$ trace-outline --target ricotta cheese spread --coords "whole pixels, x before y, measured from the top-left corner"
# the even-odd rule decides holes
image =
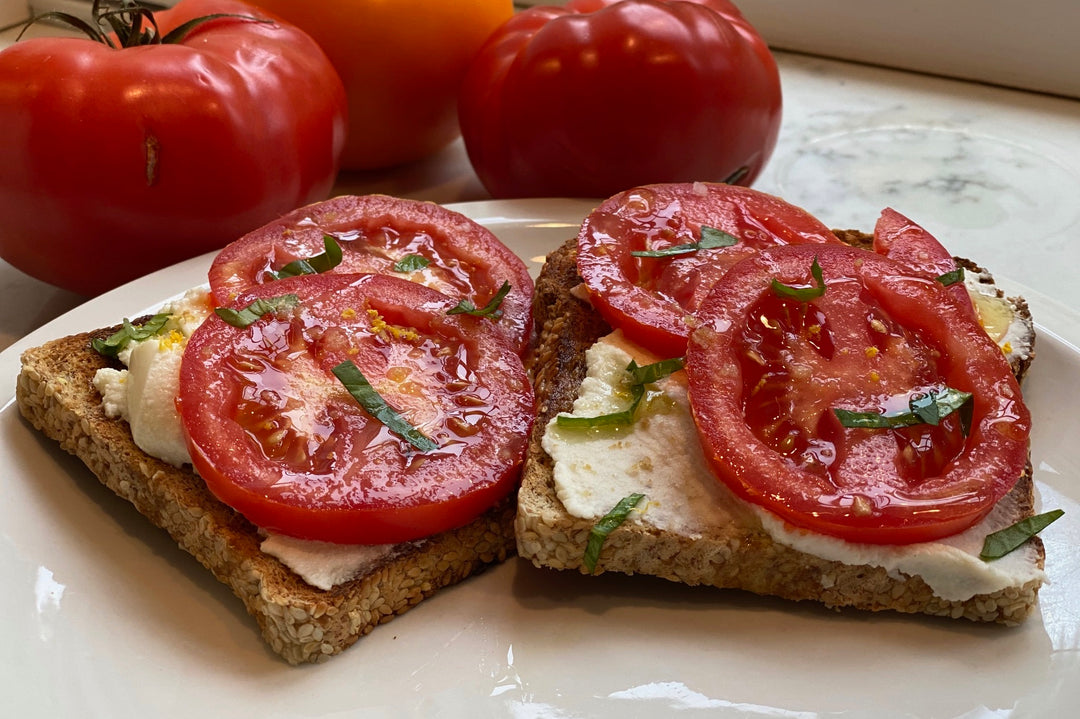
[[[159,310],[159,314],[166,314],[170,317],[159,333],[144,340],[130,342],[117,356],[126,369],[105,368],[98,371],[93,379],[95,387],[101,395],[103,408],[107,417],[127,420],[135,444],[146,453],[178,467],[191,463],[175,401],[179,392],[181,360],[189,338],[214,308],[207,288],[194,288]],[[371,569],[400,551],[403,545],[343,545],[300,539],[263,531],[262,551],[275,557],[312,586],[327,590]]]
[[[627,520],[692,537],[734,522],[749,529],[764,529],[776,543],[835,562],[883,567],[892,577],[920,576],[940,599],[960,602],[977,594],[990,593],[1044,577],[1033,560],[1033,550],[1027,545],[994,562],[985,562],[978,557],[985,535],[1009,525],[1009,507],[1003,502],[979,524],[962,533],[942,540],[902,546],[859,544],[795,528],[767,510],[738,498],[711,474],[699,444],[689,406],[684,373],[680,372],[658,383],[657,393],[641,408],[638,420],[627,428],[566,429],[553,420],[546,429],[542,444],[554,461],[555,492],[571,515],[585,519],[600,519],[626,495],[640,491],[646,499]],[[587,374],[573,407],[573,416],[594,416],[624,410],[628,403],[625,368],[632,358],[641,366],[659,359],[626,340],[618,331],[601,339],[587,351]]]
[[[980,321],[989,336],[1001,347],[1009,362],[1028,359],[1032,353],[1035,339],[1032,330],[1018,315],[1017,309],[1013,302],[999,293],[989,273],[983,272],[979,273],[965,272],[965,285]]]

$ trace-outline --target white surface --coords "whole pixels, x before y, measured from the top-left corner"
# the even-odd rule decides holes
[[[1075,313],[1048,300],[1042,305],[1039,355],[1025,390],[1036,422],[1033,451],[1037,482],[1046,506],[1065,508],[1066,516],[1044,533],[1050,584],[1043,589],[1039,610],[1023,627],[1013,629],[890,615],[843,613],[729,592],[690,588],[648,578],[565,575],[515,560],[436,595],[324,665],[291,668],[269,652],[237,599],[132,508],[99,485],[86,469],[22,423],[11,399],[20,350],[61,334],[102,326],[155,305],[202,281],[209,261],[206,256],[146,278],[75,309],[0,354],[0,491],[0,610],[4,639],[0,646],[0,692],[4,716],[33,717],[336,717],[662,717],[673,716],[770,717],[1034,717],[1063,715],[1080,703],[1080,556],[1080,452],[1074,439],[1080,432],[1080,324]],[[458,206],[487,224],[526,258],[542,255],[569,235],[589,203],[542,200]]]
[[[861,0],[734,0],[743,13],[772,47],[998,84],[1030,90],[1080,97],[1080,42],[1080,5],[1073,0],[1029,0],[1021,4],[1011,0]]]

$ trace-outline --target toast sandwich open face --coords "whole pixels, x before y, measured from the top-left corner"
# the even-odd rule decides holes
[[[1044,548],[1035,536],[1001,559],[982,560],[985,536],[1033,515],[1034,496],[1026,436],[1018,436],[1005,476],[986,478],[998,494],[963,525],[890,518],[860,522],[860,516],[877,513],[889,491],[918,495],[918,481],[899,490],[859,489],[870,509],[849,502],[855,521],[831,518],[827,507],[802,523],[797,498],[773,502],[755,497],[755,482],[769,487],[770,497],[790,491],[785,466],[805,470],[810,462],[792,450],[781,463],[749,450],[763,443],[778,455],[792,445],[762,430],[746,432],[762,395],[775,384],[783,358],[813,362],[792,345],[755,339],[753,364],[773,368],[757,377],[722,343],[728,327],[739,323],[739,314],[717,306],[717,288],[701,306],[702,321],[677,346],[678,323],[638,322],[589,281],[597,257],[621,252],[607,247],[600,253],[573,239],[551,254],[537,283],[536,316],[540,334],[533,371],[539,412],[526,461],[516,521],[519,554],[537,566],[591,573],[612,571],[822,603],[830,607],[919,613],[1008,624],[1021,622],[1033,608],[1043,577]],[[816,341],[837,329],[836,314],[805,321],[820,285],[835,298],[844,294],[838,256],[851,263],[847,275],[878,262],[874,237],[855,231],[831,233],[849,248],[813,246],[810,250],[761,250],[767,276],[740,264],[741,285],[727,290],[726,304],[754,306],[742,336],[760,336],[796,315],[803,337]],[[690,235],[703,238],[702,226],[725,223],[723,216],[685,220],[673,209],[668,187],[643,188],[612,198],[581,229],[608,239],[623,232],[640,235],[635,249],[646,253],[667,246],[684,253]],[[1024,301],[1001,297],[988,273],[962,260],[967,286],[982,322],[983,338],[993,334],[997,366],[1013,396],[1033,357],[1034,330]],[[833,429],[828,449],[847,461],[882,436],[912,429]],[[669,265],[641,270],[632,283],[638,288],[695,273]],[[821,363],[805,378],[798,396],[813,400],[830,381],[830,363]],[[654,368],[683,355],[686,368],[658,371],[637,391],[631,365]],[[728,401],[715,387],[738,364],[736,401]],[[725,462],[776,474],[721,479]],[[928,475],[947,473],[966,449],[943,461],[914,453],[920,463],[939,462]],[[867,345],[863,360],[897,352],[897,345]],[[709,195],[713,188],[677,189],[683,208],[694,203],[687,193]],[[634,263],[621,256],[614,262],[640,268],[660,255],[638,254]],[[827,445],[803,442],[802,456],[817,459]],[[772,388],[774,406],[793,392],[785,385]],[[769,272],[778,276],[786,296],[776,299]],[[967,320],[943,318],[954,335]],[[657,216],[672,233],[652,233]],[[948,288],[939,281],[929,294],[939,298]],[[864,372],[876,383],[876,366],[868,364]],[[811,484],[813,501],[828,492]],[[783,274],[791,256],[800,269]],[[842,337],[836,336],[836,358],[844,350]],[[957,426],[958,438],[976,430]],[[786,210],[770,206],[772,218]],[[924,435],[944,431],[936,425]]]
[[[210,269],[210,289],[196,288],[149,317],[52,341],[24,352],[16,393],[20,410],[29,423],[83,461],[102,483],[167,532],[241,599],[271,648],[290,663],[319,662],[337,654],[368,632],[438,591],[513,555],[514,492],[533,414],[532,392],[520,353],[530,338],[532,282],[523,263],[484,227],[436,205],[383,197],[339,198],[299,210],[225,248]]]

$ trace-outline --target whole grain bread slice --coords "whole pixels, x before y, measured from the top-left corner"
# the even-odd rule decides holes
[[[742,590],[789,599],[820,602],[829,607],[919,613],[1007,624],[1018,624],[1033,610],[1041,579],[962,601],[941,600],[919,576],[892,576],[882,567],[831,562],[778,543],[760,527],[735,523],[696,538],[629,521],[609,533],[594,571],[652,575],[677,582]],[[570,516],[556,494],[552,460],[540,445],[546,425],[557,413],[570,410],[586,372],[585,351],[598,339],[611,331],[587,301],[576,266],[576,244],[571,240],[549,256],[537,283],[534,307],[540,332],[533,369],[538,411],[526,460],[515,523],[518,553],[536,566],[590,573],[582,561],[595,520]],[[1033,513],[1033,484],[1030,466],[1004,501],[1016,521]],[[1027,549],[1032,562],[1043,568],[1044,549],[1036,536]],[[866,246],[867,236],[852,230],[836,234],[853,246]],[[1029,352],[1013,364],[1018,375],[1025,373],[1034,353]],[[1031,320],[1022,302],[1013,302],[1015,306]]]
[[[268,646],[291,664],[321,662],[345,649],[380,624],[391,620],[442,588],[454,584],[513,554],[514,498],[508,498],[467,525],[417,542],[403,544],[356,578],[325,591],[309,585],[277,559],[260,551],[261,536],[256,527],[210,494],[202,480],[188,468],[180,469],[148,455],[134,445],[126,421],[106,418],[92,381],[96,371],[109,362],[91,349],[91,339],[108,337],[117,327],[57,339],[24,352],[16,390],[17,405],[29,423],[83,461],[105,486],[131,503],[155,525],[167,531],[173,539],[234,592],[255,619]]]

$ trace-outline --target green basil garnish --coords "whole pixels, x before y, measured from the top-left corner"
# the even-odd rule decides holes
[[[324,247],[324,253],[305,259],[294,260],[277,271],[269,271],[268,274],[274,279],[281,279],[294,276],[324,273],[329,271],[341,263],[343,257],[341,248],[334,237],[324,233],[323,237]]]
[[[921,393],[910,399],[908,411],[887,414],[876,412],[860,412],[836,408],[832,410],[843,426],[851,428],[894,428],[911,426],[922,424],[938,425],[940,421],[952,413],[961,409],[971,401],[972,394],[948,387],[940,391],[931,390],[925,394]],[[965,423],[965,435],[970,421]]]
[[[130,322],[127,318],[122,319],[122,328],[104,340],[96,338],[92,340],[91,345],[94,350],[104,356],[115,358],[131,342],[143,341],[160,333],[169,319],[170,314],[156,314],[144,323],[137,325]]]
[[[957,268],[949,272],[939,275],[936,279],[940,284],[947,287],[958,283],[963,282],[965,275],[963,266],[958,266]]]
[[[816,286],[810,287],[797,287],[786,285],[773,277],[771,284],[772,290],[779,296],[805,302],[824,295],[826,288],[823,278],[823,274],[816,257],[815,257],[811,266],[811,273]]]
[[[502,302],[511,289],[511,285],[508,281],[504,281],[499,290],[488,303],[482,308],[477,309],[473,303],[467,299],[463,299],[454,307],[447,311],[447,314],[467,314],[475,316],[497,318],[502,315],[500,308]]]
[[[407,273],[422,269],[426,267],[430,264],[430,260],[420,255],[414,254],[408,254],[397,261],[392,267],[393,271],[399,273]]]
[[[609,512],[592,527],[583,559],[583,564],[590,574],[594,573],[603,544],[610,533],[619,526],[624,523],[629,514],[645,496],[642,494],[636,493],[627,496],[618,502],[613,509]]]
[[[673,256],[692,253],[704,249],[710,249],[726,247],[737,244],[738,238],[719,229],[707,226],[702,226],[699,242],[677,245],[658,250],[634,251],[630,255],[637,257],[656,258]]]
[[[985,561],[997,559],[1009,554],[1063,515],[1065,511],[1057,509],[1048,512],[1024,519],[1006,528],[990,534],[985,538],[983,548],[980,553],[980,558]]]
[[[241,310],[223,307],[215,308],[215,313],[224,321],[234,327],[245,328],[252,324],[265,314],[294,307],[299,303],[299,298],[295,293],[268,298],[260,298]]]
[[[423,453],[437,449],[439,445],[414,427],[382,398],[354,363],[347,360],[331,369],[333,374],[339,379],[351,395],[366,412],[386,426],[389,430]]]
[[[562,414],[558,415],[556,419],[557,426],[571,428],[591,428],[632,424],[635,420],[637,410],[646,392],[646,385],[660,380],[682,369],[685,361],[681,357],[668,359],[642,366],[637,365],[632,359],[625,369],[631,377],[630,388],[631,402],[628,408],[623,411],[590,417],[580,417]]]

